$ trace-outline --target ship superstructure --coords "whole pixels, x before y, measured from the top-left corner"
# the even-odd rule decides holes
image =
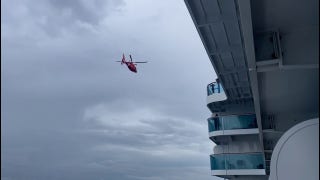
[[[291,174],[299,173],[293,177],[299,178],[299,174],[308,173],[307,179],[319,179],[319,147],[319,136],[319,109],[319,0],[313,0],[303,1],[299,0],[184,0],[211,62],[217,75],[217,80],[207,85],[207,106],[213,115],[207,119],[208,123],[209,137],[216,145],[210,157],[212,175],[230,179],[285,179],[291,176],[283,175],[291,165],[284,165],[290,158],[292,162]],[[299,155],[299,151],[307,152]],[[292,157],[285,154],[295,154]],[[308,156],[314,156],[310,160]],[[299,157],[303,157],[304,163]],[[300,144],[295,146],[291,144]]]

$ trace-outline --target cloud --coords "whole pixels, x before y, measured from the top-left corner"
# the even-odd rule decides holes
[[[89,24],[93,24],[93,25],[97,24],[104,18],[112,12],[115,11],[119,10],[119,6],[123,6],[124,4],[125,3],[121,0],[95,0],[91,1],[79,0],[80,1],[68,0],[63,1],[55,0],[49,0],[49,3],[54,10],[63,14],[64,13],[68,14],[72,19],[81,21]]]
[[[212,144],[208,139],[206,119],[211,113],[205,108],[206,86],[215,76],[210,63],[183,1],[156,1],[142,0],[128,1],[109,0],[79,1],[35,0],[14,0],[3,3],[1,25],[2,62],[1,73],[2,86],[1,133],[2,178],[13,179],[177,179],[211,179],[209,168],[209,155],[212,150]],[[122,53],[133,55],[134,60],[149,60],[148,64],[138,65],[138,74],[128,71],[126,67],[114,62],[121,57]]]
[[[16,40],[21,38],[27,41],[34,41],[38,42],[40,41],[54,39],[71,36],[76,34],[95,33],[99,26],[101,21],[102,21],[108,16],[117,12],[121,12],[121,8],[126,4],[121,0],[94,0],[90,1],[78,0],[75,1],[71,0],[62,1],[52,0],[25,0],[21,1],[13,0],[5,2],[2,8],[2,22],[1,20],[3,34],[1,34],[2,38],[13,38]],[[9,10],[7,9],[14,9],[14,11]]]
[[[109,159],[101,158],[94,163],[100,167],[114,167],[111,169],[116,169],[120,168],[125,171],[128,179],[183,179],[183,176],[178,177],[172,173],[166,174],[173,169],[180,171],[186,171],[191,174],[196,172],[193,168],[206,168],[208,162],[204,163],[199,163],[198,159],[207,159],[207,155],[203,153],[204,150],[210,148],[209,143],[204,141],[206,135],[206,131],[198,131],[207,127],[200,123],[196,123],[191,119],[169,116],[159,110],[142,106],[133,108],[135,103],[123,100],[107,104],[109,103],[101,103],[87,108],[84,112],[84,121],[88,126],[88,130],[83,132],[95,136],[100,136],[103,141],[91,148],[92,154],[110,154]],[[146,171],[150,173],[141,173]]]
[[[167,148],[166,144],[174,144],[181,147],[180,149],[184,149],[183,145],[189,145],[185,148],[196,148],[195,143],[188,143],[190,137],[194,142],[206,133],[197,130],[200,129],[206,128],[205,125],[201,124],[190,119],[179,117],[170,116],[158,111],[158,110],[147,107],[137,107],[133,108],[133,103],[129,101],[118,101],[111,104],[100,104],[86,109],[85,111],[84,118],[87,123],[97,123],[100,128],[98,129],[93,129],[93,132],[104,134],[105,136],[111,135],[118,136],[115,143],[124,144],[129,144],[131,148],[134,146],[139,147],[144,146],[159,150],[158,146],[164,145],[163,148]],[[127,139],[135,140],[131,142],[127,142]]]

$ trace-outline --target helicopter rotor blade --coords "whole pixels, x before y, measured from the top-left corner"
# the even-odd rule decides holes
[[[132,63],[132,56],[130,55],[129,54],[131,61]]]
[[[120,62],[122,66],[124,63],[123,61],[114,61],[116,62]]]
[[[148,63],[148,61],[141,61],[139,62],[132,62],[135,63]]]

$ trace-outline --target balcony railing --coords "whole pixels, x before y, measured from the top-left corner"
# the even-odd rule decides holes
[[[252,170],[253,169],[265,169],[264,159],[262,153],[252,153],[250,154],[214,154],[210,155],[211,170],[233,170],[248,169]]]
[[[216,93],[220,93],[224,92],[224,91],[221,84],[216,82],[213,82],[207,85],[207,95],[209,96]]]
[[[216,117],[212,117],[208,119],[208,128],[209,132],[225,130],[245,129],[251,129],[258,128],[255,114],[251,114],[249,115],[236,115],[228,116]]]

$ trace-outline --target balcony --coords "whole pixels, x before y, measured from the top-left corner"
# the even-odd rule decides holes
[[[217,141],[218,141],[217,137],[222,136],[240,135],[251,134],[258,134],[259,132],[257,124],[257,122],[255,114],[250,114],[246,115],[234,115],[228,116],[214,117],[208,118],[208,125],[209,135],[210,139],[218,144]]]
[[[214,154],[210,155],[211,173],[215,176],[220,176],[222,177],[238,175],[264,175],[266,174],[265,169],[265,165],[264,160],[263,153],[248,153],[244,154]]]
[[[224,89],[223,89],[221,84],[216,82],[214,82],[207,85],[207,104],[209,104],[213,102],[223,101],[227,99],[226,95],[224,91]]]

